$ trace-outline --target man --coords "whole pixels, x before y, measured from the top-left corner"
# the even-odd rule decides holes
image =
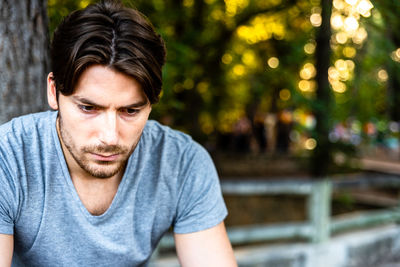
[[[189,137],[148,119],[153,104],[157,102],[162,86],[161,71],[165,58],[165,47],[163,41],[150,24],[138,11],[126,8],[115,2],[107,1],[72,13],[63,21],[55,32],[51,48],[52,72],[47,76],[49,106],[56,111],[33,114],[14,119],[0,128],[0,266],[40,266],[146,266],[153,251],[164,233],[172,226],[179,260],[182,266],[237,266],[223,223],[226,213],[215,169],[209,155]]]

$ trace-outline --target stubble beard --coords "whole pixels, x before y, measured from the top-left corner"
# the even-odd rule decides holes
[[[95,145],[85,146],[78,149],[74,144],[73,139],[69,132],[63,127],[62,118],[59,113],[59,127],[60,137],[63,143],[77,164],[88,174],[96,178],[105,179],[110,178],[124,170],[129,157],[133,152],[138,142],[130,148],[131,149],[117,145]],[[104,153],[111,154],[119,154],[123,156],[120,160],[111,162],[107,161],[90,161],[85,155],[89,153],[94,154],[100,154]]]

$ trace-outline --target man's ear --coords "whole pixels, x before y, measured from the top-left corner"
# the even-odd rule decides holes
[[[57,97],[56,86],[53,74],[54,73],[50,72],[47,77],[47,95],[48,103],[51,108],[55,110],[58,110],[58,104]]]

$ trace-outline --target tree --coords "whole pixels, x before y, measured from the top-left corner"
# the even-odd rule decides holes
[[[386,64],[388,71],[389,76],[387,98],[387,111],[389,118],[396,121],[400,121],[400,78],[398,74],[400,70],[398,55],[395,61],[394,54],[397,52],[393,52],[392,58],[389,57],[392,51],[400,47],[400,34],[397,29],[400,25],[400,20],[398,19],[398,15],[400,11],[400,3],[396,1],[378,1],[376,4],[382,15],[384,21],[385,29],[386,41],[391,40],[385,49],[387,53]]]
[[[0,5],[0,91],[1,96],[0,107],[0,123],[7,121],[16,116],[37,111],[43,110],[47,107],[46,100],[46,74],[49,68],[48,58],[48,29],[47,8],[46,1],[40,0],[1,0]]]
[[[314,157],[312,163],[312,172],[315,176],[320,177],[326,175],[328,171],[328,168],[331,162],[331,146],[328,137],[331,126],[331,117],[330,119],[332,102],[331,91],[328,78],[328,71],[330,64],[330,58],[331,50],[330,45],[331,33],[330,22],[332,6],[332,0],[321,0],[322,12],[322,23],[316,38],[316,63],[317,73],[316,77],[317,85],[317,94],[316,103],[314,106],[314,112],[316,119],[316,134],[317,146],[314,152]]]

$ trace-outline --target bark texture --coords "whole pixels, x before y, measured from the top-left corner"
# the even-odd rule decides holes
[[[49,59],[47,5],[47,0],[0,0],[0,123],[4,123],[12,118],[20,115],[47,109],[46,96],[46,75],[49,68]]]

